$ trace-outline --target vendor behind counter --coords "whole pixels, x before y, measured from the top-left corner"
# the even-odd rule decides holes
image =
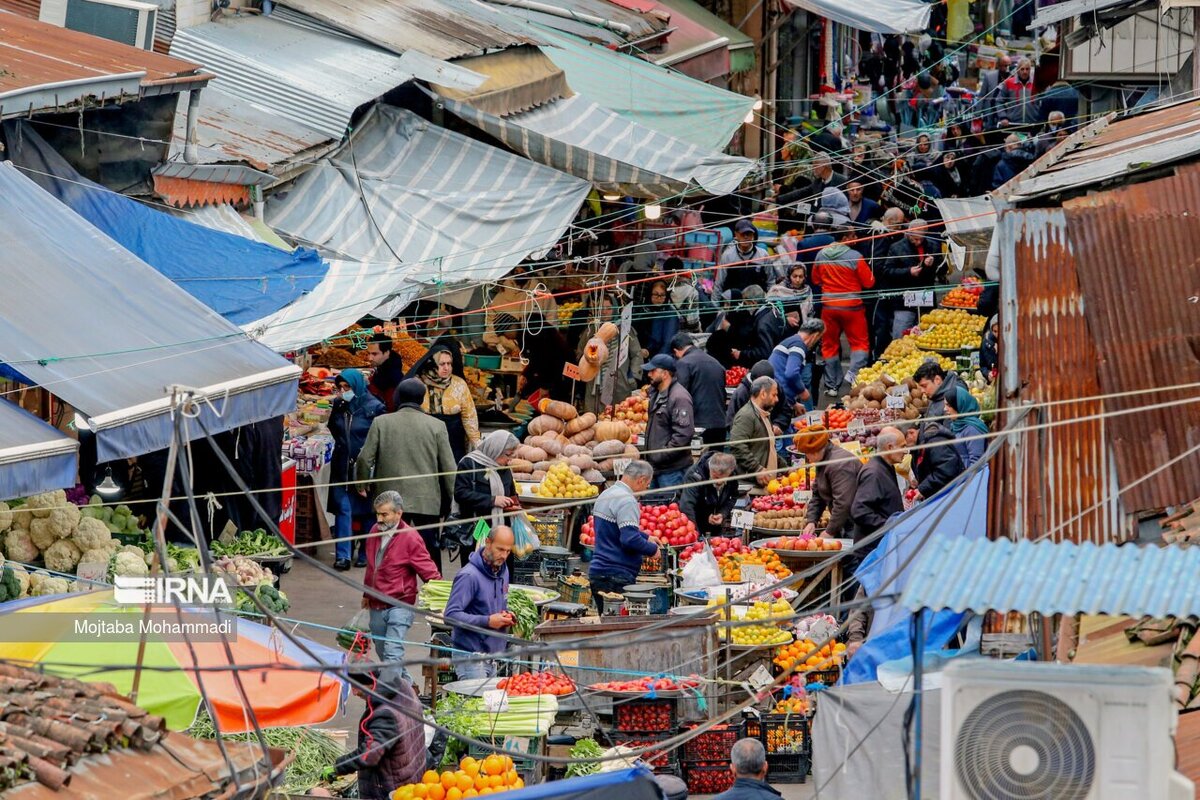
[[[604,602],[600,593],[609,592],[621,593],[626,586],[635,582],[643,559],[658,554],[660,543],[640,530],[640,507],[636,495],[649,489],[653,478],[654,468],[644,461],[634,461],[627,466],[621,478],[598,497],[593,509],[595,532],[594,554],[589,569],[589,580],[598,611],[603,614]]]

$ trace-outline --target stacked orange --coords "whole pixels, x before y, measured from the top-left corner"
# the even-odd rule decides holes
[[[846,646],[841,643],[827,643],[819,649],[813,640],[805,639],[780,648],[773,660],[774,664],[784,670],[801,669],[812,671],[828,669],[840,665]]]
[[[515,769],[511,758],[504,755],[493,754],[479,760],[469,756],[461,760],[458,770],[446,770],[439,773],[432,770],[425,772],[420,783],[410,784],[396,788],[391,795],[392,800],[463,800],[523,788],[524,782]]]
[[[732,553],[722,556],[718,561],[722,576],[722,580],[727,583],[741,583],[741,565],[763,565],[769,574],[779,580],[792,576],[792,572],[782,564],[778,555],[769,549],[761,549],[746,553]]]
[[[806,714],[808,710],[807,700],[795,696],[779,700],[774,708],[772,713],[779,714]]]

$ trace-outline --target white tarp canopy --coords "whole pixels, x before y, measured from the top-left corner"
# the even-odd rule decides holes
[[[855,0],[849,3],[838,0],[785,0],[786,3],[808,12],[857,29],[871,32],[899,34],[922,32],[928,28],[932,5],[918,0]]]
[[[284,351],[319,341],[339,331],[392,298],[410,299],[424,288],[497,280],[526,258],[542,258],[566,232],[591,188],[585,181],[439,127],[404,109],[379,104],[366,116],[339,154],[318,163],[285,194],[269,200],[265,216],[271,227],[299,241],[319,248],[329,256],[330,274],[317,288],[277,313],[244,327],[272,349]]]
[[[200,417],[212,433],[279,416],[294,409],[299,369],[249,338],[242,331],[98,230],[25,176],[11,162],[0,163],[0,281],[4,288],[4,311],[0,318],[0,360],[76,408],[96,435],[99,462],[143,454],[166,447],[174,436],[168,386],[184,386],[211,400],[201,404]],[[192,435],[202,435],[197,424],[192,426]]]

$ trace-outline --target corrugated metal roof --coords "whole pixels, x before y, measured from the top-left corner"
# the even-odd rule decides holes
[[[248,205],[250,201],[250,190],[248,186],[186,178],[179,178],[153,174],[153,184],[155,193],[169,204],[178,208],[223,204]]]
[[[988,610],[1071,614],[1080,613],[1162,617],[1200,614],[1200,548],[1185,548],[1107,544],[1103,545],[1002,540],[969,540],[959,537],[931,537],[912,570],[900,601],[904,608],[984,612]]]
[[[993,196],[1015,203],[1025,202],[1037,197],[1072,192],[1091,186],[1194,157],[1200,154],[1200,101],[1192,99],[1161,108],[1138,112],[1121,117],[1111,115],[1085,126],[1049,152],[1013,180],[994,192]]]
[[[285,5],[396,53],[412,50],[437,58],[451,59],[520,44],[541,44],[524,27],[486,4],[472,0],[287,0]]]
[[[1084,296],[1079,283],[1076,254],[1070,246],[1065,215],[1059,209],[1020,209],[1004,212],[997,231],[1001,244],[1001,269],[1002,407],[1018,409],[1025,403],[1045,403],[1099,395],[1098,353],[1084,310]],[[1004,465],[993,484],[991,524],[993,535],[1015,538],[1037,538],[1054,531],[1054,540],[1105,542],[1127,538],[1128,532],[1121,524],[1117,496],[1108,496],[1115,485],[1104,419],[1085,422],[1038,428],[1010,437],[1003,451]],[[1102,401],[1090,400],[1037,407],[1027,420],[1031,423],[1053,423],[1102,413]]]
[[[41,0],[0,0],[0,10],[7,11],[31,19],[38,19],[40,12]]]
[[[471,89],[461,89],[433,84],[433,88],[443,96],[468,103],[487,112],[501,116],[528,110],[572,94],[564,72],[536,46],[519,46],[486,55],[466,58],[457,63],[463,67],[486,77],[485,82]]]
[[[1200,383],[1200,272],[1200,162],[1179,166],[1171,176],[1088,194],[1064,203],[1063,210],[1085,304],[1083,308],[1097,351],[1100,390],[1111,397],[1103,403],[1106,411],[1133,410],[1155,402],[1197,400],[1197,391],[1166,391],[1132,396],[1125,393],[1173,385]],[[1180,505],[1200,496],[1200,452],[1192,454],[1146,480],[1136,481],[1200,444],[1200,401],[1168,408],[1137,411],[1106,420],[1106,436],[1112,449],[1125,507],[1137,511]]]
[[[212,85],[228,94],[257,105],[275,115],[341,141],[355,110],[412,79],[414,73],[398,56],[355,40],[315,32],[269,17],[250,16],[224,19],[177,31],[171,47],[172,54],[192,58],[217,75]]]
[[[149,91],[156,93],[184,91],[210,81],[210,76],[199,72],[199,65],[87,34],[69,30],[14,14],[0,13],[0,105],[15,113],[23,107],[26,112],[62,107],[87,96],[101,96],[106,85],[136,95]],[[106,79],[120,79],[120,85],[105,83]],[[51,84],[68,84],[41,89]],[[107,96],[115,96],[111,87]]]
[[[534,8],[527,8],[507,0],[486,0],[491,4],[504,7],[506,14],[532,21],[536,14],[536,21],[553,28],[584,36],[595,41],[607,43],[615,36],[617,42],[645,40],[666,30],[669,24],[670,14],[664,10],[653,10],[645,11],[635,8],[628,8],[606,0],[536,0]],[[616,26],[596,24],[588,19],[604,20]],[[557,9],[559,13],[550,13],[541,9]]]

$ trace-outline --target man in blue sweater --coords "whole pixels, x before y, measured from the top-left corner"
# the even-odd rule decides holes
[[[506,560],[514,545],[514,534],[509,526],[496,526],[490,530],[481,548],[470,555],[467,565],[456,574],[444,613],[446,621],[501,631],[511,628],[516,620],[507,609],[509,578]],[[455,625],[452,635],[452,663],[459,680],[492,677],[495,673],[495,662],[479,657],[503,652],[506,640],[500,636],[491,636]]]
[[[781,403],[789,413],[798,416],[814,408],[811,390],[812,362],[811,353],[823,334],[825,326],[822,320],[811,317],[802,324],[798,333],[788,337],[775,347],[768,360],[781,389]]]
[[[602,592],[622,593],[624,587],[635,582],[644,558],[658,553],[660,543],[640,530],[640,506],[636,495],[649,490],[653,477],[653,466],[643,461],[633,461],[626,467],[621,479],[599,496],[593,508],[595,535],[594,552],[589,571],[592,595],[599,611],[603,613]]]

